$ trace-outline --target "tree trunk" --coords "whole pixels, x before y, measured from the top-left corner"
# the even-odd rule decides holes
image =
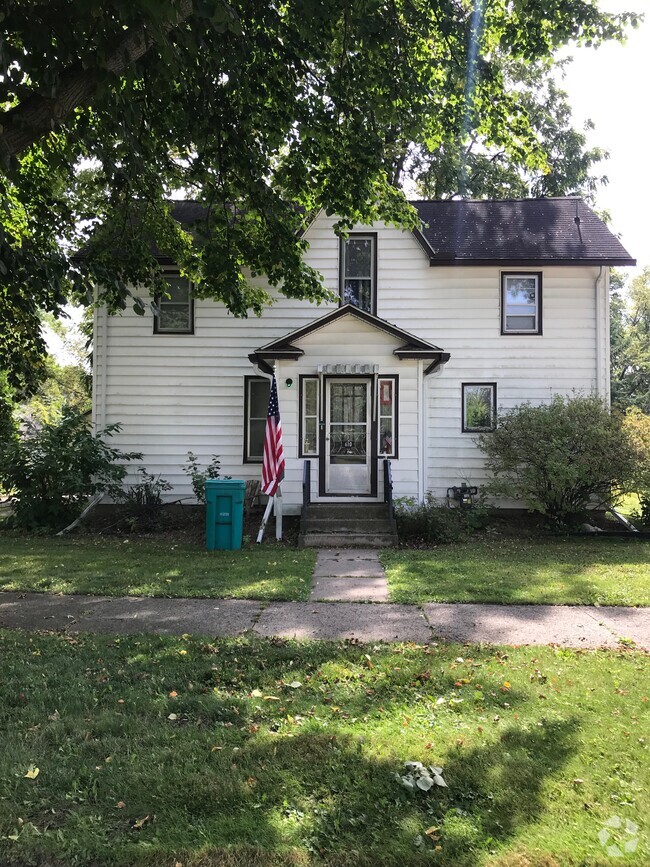
[[[75,108],[89,103],[96,90],[97,82],[94,72],[83,68],[80,61],[61,74],[57,97],[49,99],[37,94],[32,95],[2,116],[0,123],[0,157],[5,165],[66,119]],[[117,77],[148,52],[154,43],[154,39],[144,26],[134,32],[127,34],[114,51],[106,60],[105,69]],[[164,26],[165,32],[170,32],[193,13],[193,0],[181,0],[176,17]]]

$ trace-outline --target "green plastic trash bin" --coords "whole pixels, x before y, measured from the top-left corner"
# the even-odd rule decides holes
[[[218,549],[225,550],[240,549],[242,544],[245,490],[246,486],[245,480],[221,479],[208,479],[205,484],[206,506],[206,547],[208,551]]]

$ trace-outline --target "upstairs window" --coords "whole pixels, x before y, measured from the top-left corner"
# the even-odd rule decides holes
[[[517,273],[502,273],[502,334],[542,334],[542,326],[541,309],[542,299],[542,274],[538,272],[531,272]]]
[[[194,313],[189,280],[178,275],[166,275],[165,279],[168,285],[168,290],[166,294],[160,296],[156,296],[155,301],[158,311],[154,318],[154,333],[161,334],[192,334],[194,329]]]
[[[341,263],[340,292],[342,304],[350,304],[372,314],[376,313],[376,234],[354,234],[341,241]]]

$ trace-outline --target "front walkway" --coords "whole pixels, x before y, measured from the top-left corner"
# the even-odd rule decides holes
[[[574,606],[516,606],[461,604],[428,604],[421,606],[352,602],[264,603],[251,600],[131,598],[3,592],[0,596],[0,627],[34,630],[61,630],[129,634],[147,632],[170,634],[198,633],[217,637],[251,635],[306,639],[433,642],[437,640],[502,644],[556,644],[573,648],[618,647],[622,641],[632,640],[638,648],[650,651],[650,609]]]

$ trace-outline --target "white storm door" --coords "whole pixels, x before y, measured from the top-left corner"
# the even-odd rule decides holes
[[[328,379],[326,390],[325,472],[325,494],[360,496],[371,494],[371,433],[372,429],[371,410],[371,381],[367,379]]]

